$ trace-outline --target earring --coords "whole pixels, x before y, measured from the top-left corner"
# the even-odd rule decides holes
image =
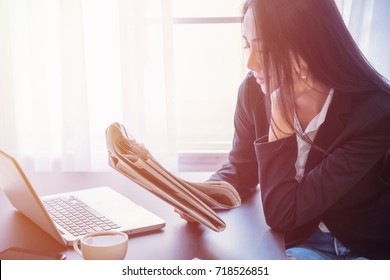
[[[301,74],[300,73],[300,78],[304,80],[308,79],[307,78],[307,75]]]

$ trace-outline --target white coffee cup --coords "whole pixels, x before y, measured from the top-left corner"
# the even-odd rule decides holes
[[[126,256],[128,244],[128,237],[125,233],[117,231],[108,231],[104,232],[96,232],[88,234],[74,241],[73,246],[76,252],[82,257],[87,260],[123,260]]]

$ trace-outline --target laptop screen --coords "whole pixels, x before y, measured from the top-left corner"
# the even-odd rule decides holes
[[[0,186],[14,207],[44,230],[62,244],[66,245],[66,243],[61,236],[54,224],[50,218],[41,201],[16,160],[4,152],[0,150]]]

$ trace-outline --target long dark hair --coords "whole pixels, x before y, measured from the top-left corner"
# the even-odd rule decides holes
[[[285,114],[284,119],[288,120],[288,110],[294,108],[293,81],[293,71],[291,66],[294,61],[294,55],[299,55],[307,64],[308,70],[319,82],[334,89],[336,94],[340,92],[352,93],[358,91],[364,91],[381,90],[390,93],[390,88],[388,80],[382,76],[371,66],[358,47],[347,28],[334,1],[327,0],[247,0],[243,7],[243,16],[250,7],[254,14],[257,35],[262,41],[263,63],[266,79],[271,71],[277,75],[272,77],[283,91],[279,96],[279,101]],[[289,124],[294,128],[294,123]]]

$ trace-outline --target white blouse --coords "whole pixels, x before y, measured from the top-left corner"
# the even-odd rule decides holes
[[[321,110],[310,122],[304,132],[300,124],[296,114],[295,113],[294,120],[294,128],[305,136],[307,136],[313,142],[321,125],[324,121],[329,107],[331,103],[333,97],[334,89],[332,88],[329,93],[325,102]],[[298,150],[297,159],[295,165],[296,170],[296,174],[295,179],[299,182],[303,176],[307,159],[311,146],[311,144],[307,142],[303,139],[297,134],[296,136],[297,140]],[[325,225],[321,222],[319,226],[321,230],[325,232],[329,232]]]

